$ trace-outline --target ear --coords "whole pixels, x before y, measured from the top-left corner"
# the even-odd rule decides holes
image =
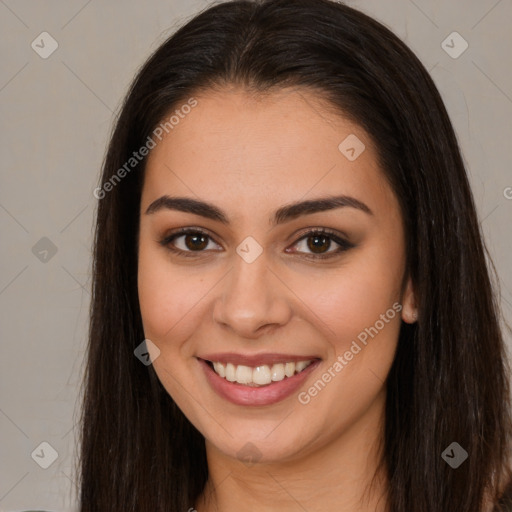
[[[403,293],[402,300],[402,320],[407,323],[411,324],[416,322],[418,317],[417,303],[415,291],[413,286],[412,279],[409,277]]]

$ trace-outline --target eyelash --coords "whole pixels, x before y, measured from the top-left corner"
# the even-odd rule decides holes
[[[303,257],[309,259],[326,259],[334,257],[350,249],[355,247],[355,245],[340,237],[335,232],[325,228],[317,228],[309,231],[303,234],[293,245],[295,245],[305,239],[315,236],[323,236],[329,238],[340,246],[337,250],[322,254],[308,253],[310,254],[298,253]],[[213,241],[212,237],[206,232],[199,228],[181,228],[159,241],[160,244],[170,251],[184,257],[197,257],[196,253],[202,253],[206,250],[194,251],[184,251],[172,246],[172,242],[177,238],[184,235],[195,234],[203,235]]]

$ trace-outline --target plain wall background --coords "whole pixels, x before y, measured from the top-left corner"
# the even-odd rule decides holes
[[[93,217],[97,200],[93,197],[114,115],[137,69],[162,41],[209,2],[197,0],[108,1],[2,0],[0,6],[1,59],[0,78],[1,167],[0,212],[2,263],[0,274],[1,347],[0,368],[0,512],[28,509],[71,511],[77,506],[73,467],[76,450],[75,428],[87,333]],[[508,0],[354,0],[347,2],[387,25],[417,53],[441,91],[461,144],[486,240],[501,279],[503,312],[510,322],[512,306],[511,233],[512,199],[512,61],[512,2]],[[440,44],[456,30],[470,45],[457,59],[448,55]],[[44,60],[30,45],[45,30],[58,42],[58,49]],[[59,455],[48,469],[41,468],[34,460],[49,460],[51,450],[41,442],[48,442]],[[462,47],[455,39],[452,52]]]

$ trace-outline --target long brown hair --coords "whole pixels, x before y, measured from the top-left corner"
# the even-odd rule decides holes
[[[175,404],[158,379],[152,366],[144,366],[133,354],[144,338],[137,293],[137,251],[139,210],[145,158],[132,169],[125,166],[163,118],[198,92],[235,83],[260,94],[288,86],[309,88],[330,102],[336,111],[360,124],[371,135],[378,149],[381,166],[399,201],[406,228],[407,270],[413,280],[419,304],[419,323],[401,327],[396,356],[387,381],[384,464],[390,480],[389,502],[392,512],[480,512],[487,497],[498,508],[499,491],[510,476],[510,437],[509,376],[497,302],[486,261],[486,251],[458,144],[443,102],[429,74],[411,50],[380,23],[354,9],[330,0],[236,0],[211,6],[189,21],[157,49],[138,73],[120,111],[104,163],[97,212],[93,267],[93,288],[81,424],[80,481],[80,512],[183,512],[191,508],[209,478],[203,438]],[[468,459],[455,470],[440,455],[454,441],[467,451]]]

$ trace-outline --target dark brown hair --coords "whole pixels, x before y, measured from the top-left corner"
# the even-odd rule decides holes
[[[380,164],[399,201],[406,229],[407,271],[413,280],[419,304],[419,322],[413,325],[402,323],[396,356],[388,378],[383,465],[389,477],[389,505],[392,512],[474,512],[483,510],[484,499],[490,499],[498,511],[498,497],[510,475],[510,419],[508,369],[499,319],[499,310],[486,263],[486,251],[456,137],[440,96],[430,76],[412,51],[384,26],[356,10],[330,0],[240,0],[215,4],[194,17],[159,47],[139,71],[120,111],[103,166],[102,187],[117,173],[169,112],[199,92],[232,84],[241,85],[253,93],[266,93],[289,86],[312,89],[342,115],[355,121],[370,134],[378,150]],[[152,366],[144,366],[133,354],[144,338],[137,293],[137,248],[140,199],[145,159],[104,193],[98,204],[94,252],[90,331],[81,423],[80,482],[80,512],[183,512],[193,505],[208,478],[204,439],[184,416],[159,381]],[[454,470],[440,456],[454,440],[469,453],[468,460]]]

